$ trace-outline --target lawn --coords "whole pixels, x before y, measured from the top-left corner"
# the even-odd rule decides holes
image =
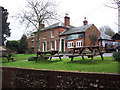
[[[22,54],[16,54],[18,55],[14,55],[14,58],[17,60],[14,62],[6,62],[2,63],[2,66],[7,67],[13,67],[28,68],[42,69],[53,70],[71,71],[87,72],[93,72],[108,73],[118,73],[118,66],[120,63],[116,61],[115,60],[114,62],[112,57],[104,57],[104,61],[103,59],[102,61],[100,57],[96,57],[94,58],[94,62],[92,63],[90,58],[85,58],[85,60],[81,60],[83,59],[79,57],[75,58],[74,57],[74,61],[72,63],[69,58],[63,58],[61,62],[58,57],[58,59],[52,59],[52,61],[48,60],[46,62],[42,60],[38,61],[39,62],[31,61],[24,61],[22,60],[26,60],[29,58],[27,57],[34,56],[36,55],[34,54],[26,54],[28,55]],[[5,62],[5,58],[3,58],[4,60]]]

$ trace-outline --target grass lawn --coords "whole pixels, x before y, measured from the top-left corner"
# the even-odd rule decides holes
[[[95,57],[93,61],[94,61],[92,64],[91,59],[86,57],[85,60],[81,60],[83,59],[79,57],[75,58],[74,59],[72,63],[71,60],[68,58],[61,59],[63,60],[61,62],[58,57],[58,59],[52,59],[52,61],[48,60],[46,62],[42,60],[38,61],[39,62],[31,61],[24,61],[22,60],[26,60],[29,58],[27,57],[34,56],[36,55],[34,54],[30,54],[26,55],[22,54],[17,54],[19,55],[15,55],[14,58],[17,60],[14,62],[10,62],[2,63],[2,66],[7,67],[13,67],[28,68],[42,69],[53,70],[71,71],[87,72],[94,72],[109,73],[116,73],[120,72],[118,68],[118,66],[120,63],[120,62],[115,61],[114,62],[112,57],[104,57],[104,60],[101,60],[101,57]]]

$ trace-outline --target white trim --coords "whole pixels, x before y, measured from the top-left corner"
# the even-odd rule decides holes
[[[61,45],[62,41],[61,43],[62,39],[60,37],[59,46],[59,50],[61,53]]]
[[[43,53],[44,51],[44,44],[46,44],[46,52],[47,50],[47,42],[46,41],[42,43],[43,45]]]
[[[44,51],[44,42],[42,43],[43,45],[43,53]]]
[[[40,44],[38,47],[38,51],[40,51]]]
[[[83,45],[83,41],[81,39],[80,41],[76,41],[76,47],[82,47]],[[82,44],[81,45],[81,43],[82,43]]]
[[[74,42],[72,41],[68,42],[67,43],[67,47],[69,48],[73,48],[74,46]],[[73,45],[73,46],[72,47],[72,45]]]
[[[56,39],[55,42],[55,49],[56,51],[57,44]]]
[[[64,40],[64,53],[65,51],[65,38]]]

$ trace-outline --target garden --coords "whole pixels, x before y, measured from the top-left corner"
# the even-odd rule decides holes
[[[73,59],[75,60],[71,62],[70,58],[62,58],[62,61],[60,61],[58,57],[58,59],[53,59],[50,61],[51,60],[43,61],[45,60],[40,60],[37,62],[30,60],[32,61],[28,61],[32,56],[36,56],[36,54],[14,54],[13,56],[16,61],[12,62],[13,61],[8,62],[6,58],[4,58],[0,59],[2,63],[1,63],[3,67],[10,67],[27,68],[31,68],[38,69],[51,70],[68,71],[86,72],[90,72],[105,73],[116,73],[120,72],[118,67],[119,67],[120,62],[119,62],[114,59],[116,59],[115,57],[120,55],[118,54],[117,56],[116,52],[114,55],[113,53],[113,57],[104,57],[104,60],[101,60],[101,57],[95,57],[92,63],[90,58],[85,58],[84,61],[81,57],[77,57]]]

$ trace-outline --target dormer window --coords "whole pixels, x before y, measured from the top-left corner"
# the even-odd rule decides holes
[[[51,38],[54,38],[54,30],[52,30],[51,33]]]

